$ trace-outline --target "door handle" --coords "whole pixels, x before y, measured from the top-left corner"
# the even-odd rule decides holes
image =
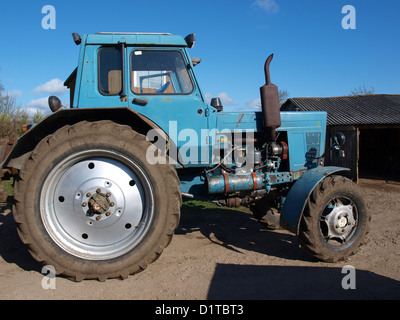
[[[202,107],[199,107],[199,109],[197,111],[198,114],[201,115],[202,115],[205,110],[205,117],[208,117],[209,115],[209,110],[208,106],[204,111]]]
[[[132,102],[135,104],[144,106],[147,105],[148,101],[146,99],[142,99],[134,98]]]

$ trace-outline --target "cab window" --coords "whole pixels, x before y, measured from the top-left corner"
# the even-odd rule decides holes
[[[99,92],[104,95],[119,95],[122,89],[122,69],[121,52],[118,48],[112,47],[104,47],[99,50],[98,55],[98,76]]]
[[[131,78],[131,89],[133,93],[138,94],[188,94],[192,92],[194,87],[192,82],[182,54],[178,51],[169,51],[135,50],[131,54],[130,62]]]

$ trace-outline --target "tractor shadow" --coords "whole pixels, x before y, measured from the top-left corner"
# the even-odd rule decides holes
[[[187,234],[198,231],[211,241],[228,249],[239,252],[243,249],[290,260],[316,262],[317,260],[304,251],[300,249],[295,235],[285,230],[272,230],[268,229],[262,224],[255,219],[249,209],[243,207],[232,209],[198,201],[190,201],[183,204],[180,225],[174,234]]]
[[[353,280],[349,280],[348,273],[342,272],[342,268],[334,267],[275,266],[242,265],[226,264],[217,264],[209,289],[207,299],[213,300],[306,300],[400,300],[400,282],[390,278],[365,270],[355,270]]]
[[[175,234],[189,234],[193,232],[199,232],[212,242],[225,248],[242,254],[246,251],[258,252],[269,256],[288,260],[290,265],[245,265],[217,263],[209,288],[207,299],[212,300],[317,300],[344,299],[355,300],[364,299],[391,300],[400,298],[400,282],[396,280],[365,270],[355,270],[355,289],[343,289],[342,284],[347,273],[341,269],[346,264],[329,266],[322,264],[300,248],[295,235],[283,230],[268,230],[259,222],[253,218],[251,212],[245,208],[231,209],[197,201],[191,201],[183,204],[180,224]],[[302,262],[309,263],[315,262],[315,266],[299,266]]]
[[[3,203],[0,203],[0,257],[6,262],[15,264],[22,269],[26,271],[36,271],[40,273],[42,268],[42,264],[33,259],[33,258],[28,251],[27,247],[21,241],[17,231],[17,226],[12,214],[12,197],[8,197],[7,202]]]

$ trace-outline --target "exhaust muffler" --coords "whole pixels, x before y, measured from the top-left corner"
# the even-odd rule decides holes
[[[263,118],[263,129],[267,136],[267,142],[274,142],[276,139],[276,129],[281,126],[281,122],[279,100],[279,96],[278,87],[271,82],[269,67],[273,57],[272,53],[267,59],[264,66],[265,72],[265,78],[266,82],[265,85],[260,88],[261,102]]]

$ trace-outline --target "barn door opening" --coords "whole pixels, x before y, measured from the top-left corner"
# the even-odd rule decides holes
[[[396,180],[400,181],[400,128],[369,128],[367,129],[360,129],[360,147],[359,170],[360,177],[390,180]]]

